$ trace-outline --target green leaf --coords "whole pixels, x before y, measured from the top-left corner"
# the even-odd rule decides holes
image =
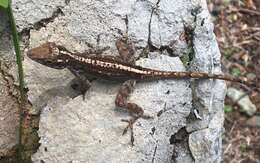
[[[241,72],[239,68],[232,68],[231,72],[233,76],[240,76],[241,74]]]
[[[11,0],[10,1],[6,0],[8,3],[6,10],[8,15],[13,42],[16,55],[16,59],[18,70],[18,74],[21,97],[21,101],[19,109],[19,115],[20,113],[19,119],[18,144],[18,157],[21,161],[22,160],[23,150],[22,133],[23,133],[23,123],[21,122],[24,122],[23,117],[26,105],[26,96],[24,86],[24,79],[22,61],[22,57],[19,43],[19,39],[16,27],[16,25],[14,17],[11,6]],[[0,0],[0,1],[4,1],[2,0]],[[21,162],[20,160],[19,162]]]
[[[247,145],[245,143],[241,143],[243,144],[240,144],[240,151],[242,152],[246,152],[247,148]]]
[[[224,108],[224,112],[227,113],[234,111],[233,110],[232,106],[230,105],[225,105]]]
[[[5,9],[7,9],[9,4],[8,0],[0,0],[0,7],[1,7]]]

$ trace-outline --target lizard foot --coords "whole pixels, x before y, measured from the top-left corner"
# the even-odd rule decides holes
[[[121,86],[116,97],[115,104],[117,107],[121,108],[125,108],[129,113],[132,117],[130,120],[122,120],[123,122],[127,122],[128,124],[126,128],[124,129],[123,134],[123,135],[127,133],[128,129],[130,129],[131,140],[131,144],[134,145],[133,142],[134,142],[133,125],[139,118],[149,119],[154,117],[152,117],[144,114],[144,110],[138,105],[134,103],[131,103],[127,102],[128,98],[130,94],[133,90],[134,89],[135,81],[133,80],[128,80]]]
[[[134,138],[133,129],[133,125],[136,121],[138,118],[134,118],[129,120],[122,119],[121,121],[123,122],[127,122],[128,124],[124,130],[123,131],[122,135],[125,135],[127,132],[129,128],[130,130],[131,134],[130,132],[131,140],[131,145],[134,146]]]
[[[85,96],[87,91],[90,87],[89,85],[85,85],[81,83],[82,84],[78,83],[74,83],[71,85],[72,89],[73,89],[80,93],[82,96],[83,100],[85,100]]]
[[[152,119],[155,117],[147,115],[143,115],[140,117],[135,117],[129,120],[125,119],[121,119],[122,122],[125,122],[129,124],[124,128],[122,135],[125,135],[127,133],[128,129],[130,129],[131,145],[134,146],[134,137],[133,126],[136,121],[140,118],[148,119]]]

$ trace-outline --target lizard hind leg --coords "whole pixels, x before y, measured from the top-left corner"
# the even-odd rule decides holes
[[[136,81],[134,80],[128,80],[121,86],[116,97],[115,103],[117,107],[125,108],[129,113],[132,117],[131,119],[127,120],[124,119],[121,121],[125,122],[129,123],[128,124],[124,130],[123,133],[123,135],[127,133],[128,129],[130,129],[131,141],[132,146],[134,142],[133,124],[140,118],[146,118],[144,119],[152,118],[151,116],[145,115],[143,110],[141,107],[134,103],[128,103],[127,100],[129,96],[133,91]]]

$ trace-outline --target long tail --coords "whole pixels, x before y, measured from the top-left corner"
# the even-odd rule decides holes
[[[169,78],[180,79],[192,78],[199,79],[217,79],[229,81],[233,82],[237,82],[251,87],[256,87],[256,82],[252,82],[247,80],[247,78],[230,76],[230,75],[215,74],[211,74],[200,72],[176,72],[158,71],[154,71],[147,74],[147,79],[171,79]]]

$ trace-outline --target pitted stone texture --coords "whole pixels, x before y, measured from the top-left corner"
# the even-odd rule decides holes
[[[12,42],[12,38],[10,30],[8,27],[9,27],[8,18],[7,13],[2,10],[0,10],[0,58],[2,61],[9,62],[14,62],[15,60],[15,55],[13,46]]]
[[[18,126],[18,120],[19,120],[18,116],[19,106],[15,100],[9,93],[10,89],[8,86],[7,80],[3,79],[7,77],[1,75],[0,73],[0,158],[6,156],[10,156],[13,154],[15,145],[17,144],[17,139],[16,141],[17,136]],[[1,63],[0,64],[0,68],[2,68]]]
[[[221,157],[222,153],[221,150],[217,150],[222,146],[222,140],[220,135],[222,135],[224,131],[223,130],[224,117],[224,113],[221,109],[214,111],[215,112],[211,114],[211,117],[209,121],[208,128],[202,129],[203,130],[198,130],[190,134],[189,139],[189,147],[193,157],[195,160],[195,162],[221,162]],[[219,103],[223,98],[223,92],[220,92],[215,94],[214,99],[212,102],[213,103],[212,108],[223,108],[223,105]],[[214,89],[220,89],[224,87],[226,87],[225,86],[224,82],[220,82],[216,85],[219,87]]]
[[[180,56],[186,52],[187,52],[187,46],[185,39],[181,38],[183,34],[183,25],[186,20],[190,20],[193,16],[191,14],[192,6],[191,2],[179,0],[174,2],[168,0],[160,1],[136,1],[132,0],[124,1],[116,1],[112,3],[96,1],[71,0],[70,5],[65,7],[63,10],[64,14],[68,16],[68,28],[70,35],[79,40],[86,42],[92,46],[97,47],[114,47],[115,38],[123,34],[128,34],[136,44],[137,47],[146,47],[149,37],[151,37],[151,44],[158,48],[168,46],[173,50],[174,54]]]
[[[167,46],[172,50],[174,55],[176,55],[181,56],[187,52],[188,48],[186,42],[186,41],[183,37],[184,33],[183,32],[184,27],[184,23],[192,18],[191,12],[194,6],[188,1],[178,0],[173,3],[171,0],[163,0],[158,3],[154,10],[154,14],[152,15],[151,24],[151,41],[152,45],[158,48],[162,47],[163,46]]]
[[[51,1],[45,2],[47,1],[33,0],[13,0],[12,2],[12,6],[18,29],[18,31],[22,31],[24,29],[28,28],[32,28],[34,24],[44,19],[52,17],[53,13],[59,8],[61,8],[65,6],[66,5],[65,0],[59,0]]]
[[[13,94],[17,94],[17,93],[14,87],[12,77],[9,76],[10,67],[15,64],[15,56],[13,48],[12,39],[9,27],[9,25],[6,13],[2,10],[0,10],[0,158],[6,156],[11,156],[15,152],[14,148],[17,143],[17,136],[19,116],[18,115],[19,106]]]
[[[71,0],[70,5],[64,8],[64,12],[68,17],[69,22],[68,25],[68,30],[71,36],[72,36],[78,40],[86,42],[90,45],[94,47],[104,47],[108,46],[114,48],[115,36],[119,37],[121,32],[121,34],[126,32],[125,15],[126,14],[122,13],[124,15],[120,15],[120,10],[126,12],[131,8],[132,1],[116,1],[112,2],[108,1],[97,1],[91,0],[87,1],[81,0]],[[120,7],[121,6],[124,8],[120,9]]]
[[[124,161],[135,162],[170,162],[173,146],[169,145],[169,137],[182,127],[186,126],[189,132],[194,132],[215,141],[207,144],[210,149],[216,149],[216,153],[209,151],[205,147],[200,151],[192,148],[192,144],[197,143],[203,145],[204,141],[194,142],[196,137],[190,134],[190,155],[187,149],[177,151],[180,155],[176,160],[180,162],[190,162],[193,158],[198,162],[202,160],[220,160],[221,146],[220,140],[223,121],[223,102],[225,91],[225,84],[220,81],[207,80],[196,82],[194,92],[195,97],[192,96],[186,80],[168,80],[155,82],[139,83],[130,100],[135,102],[144,107],[146,113],[154,115],[162,109],[162,115],[152,120],[146,120],[140,119],[135,126],[136,147],[129,148],[129,135],[121,136],[121,132],[126,124],[119,121],[128,115],[114,109],[114,97],[119,85],[102,82],[95,82],[87,95],[87,100],[83,102],[81,96],[73,99],[76,95],[69,87],[73,77],[67,70],[59,71],[36,65],[26,58],[25,63],[29,91],[29,98],[39,111],[44,107],[39,130],[42,145],[33,157],[34,162],[38,162],[42,159],[48,162],[67,162],[72,160],[79,161],[120,162]],[[59,6],[64,15],[60,14],[44,27],[30,30],[30,48],[37,46],[47,41],[52,41],[64,46],[70,50],[82,52],[91,49],[106,49],[102,51],[104,55],[118,55],[115,45],[115,40],[123,34],[128,34],[135,44],[138,55],[148,44],[148,39],[151,45],[158,48],[170,50],[173,55],[180,56],[186,53],[189,49],[183,37],[184,23],[190,25],[195,28],[193,42],[195,55],[192,63],[191,70],[216,73],[220,73],[220,55],[213,32],[213,26],[209,19],[209,14],[207,10],[206,1],[196,0],[187,1],[153,0],[136,1],[132,0],[107,1],[83,0],[64,1],[46,2],[16,1],[13,6],[18,6],[15,12],[20,30],[30,27],[35,23],[46,18],[50,18]],[[151,65],[163,64],[158,67],[163,70],[169,64],[169,70],[184,70],[182,65],[172,58],[162,59],[156,57],[151,59]],[[191,108],[191,98],[193,98],[193,106],[198,109],[203,120],[190,121],[190,125],[186,125],[185,119]],[[149,66],[145,60],[141,65]],[[213,135],[211,138],[204,134]],[[25,6],[29,8],[21,11]],[[151,131],[154,126],[156,131]],[[103,133],[107,137],[101,137]]]
[[[24,62],[24,67],[25,75],[24,75],[26,83],[29,88],[29,92],[27,93],[29,101],[33,104],[33,109],[29,111],[32,114],[38,114],[41,110],[41,109],[47,105],[47,103],[53,100],[53,98],[60,97],[74,97],[77,95],[76,94],[70,86],[70,84],[74,77],[72,75],[67,69],[61,70],[56,70],[36,63],[26,57],[25,61]]]
[[[223,124],[224,118],[223,107],[224,99],[226,91],[226,85],[224,81],[216,80],[208,80],[204,81],[197,81],[194,83],[193,100],[193,105],[199,112],[202,117],[202,120],[189,121],[191,122],[187,126],[187,131],[190,132],[196,131],[192,133],[189,138],[190,149],[193,156],[196,162],[220,162],[222,153],[220,149],[222,148],[221,136],[223,131]],[[207,7],[206,1],[202,1],[197,11],[196,18],[193,43],[194,52],[195,52],[191,67],[191,71],[196,71],[212,73],[221,73],[221,69],[220,54],[213,30],[214,28],[212,23],[210,17]]]
[[[135,146],[131,148],[130,141],[130,135],[128,134],[122,136],[122,132],[126,124],[120,120],[130,118],[126,112],[122,111],[115,107],[114,100],[120,84],[101,81],[94,82],[86,95],[86,100],[82,102],[82,96],[69,101],[66,105],[57,107],[52,104],[52,107],[48,106],[42,111],[39,132],[41,146],[37,152],[32,158],[34,162],[40,162],[40,160],[47,162],[67,162],[71,161],[88,162],[151,162],[152,158],[156,162],[162,162],[164,163],[171,162],[171,157],[173,150],[169,140],[172,134],[176,133],[178,130],[186,125],[186,117],[189,115],[191,107],[191,92],[187,81],[163,80],[165,81],[158,81],[142,83],[138,83],[134,92],[131,96],[130,101],[135,102],[144,108],[145,113],[154,116],[154,119],[139,119],[134,128]],[[170,70],[183,71],[184,69],[179,59],[165,56],[157,56],[152,59],[142,59],[139,64],[147,67],[165,70]],[[160,117],[156,115],[160,112]]]

